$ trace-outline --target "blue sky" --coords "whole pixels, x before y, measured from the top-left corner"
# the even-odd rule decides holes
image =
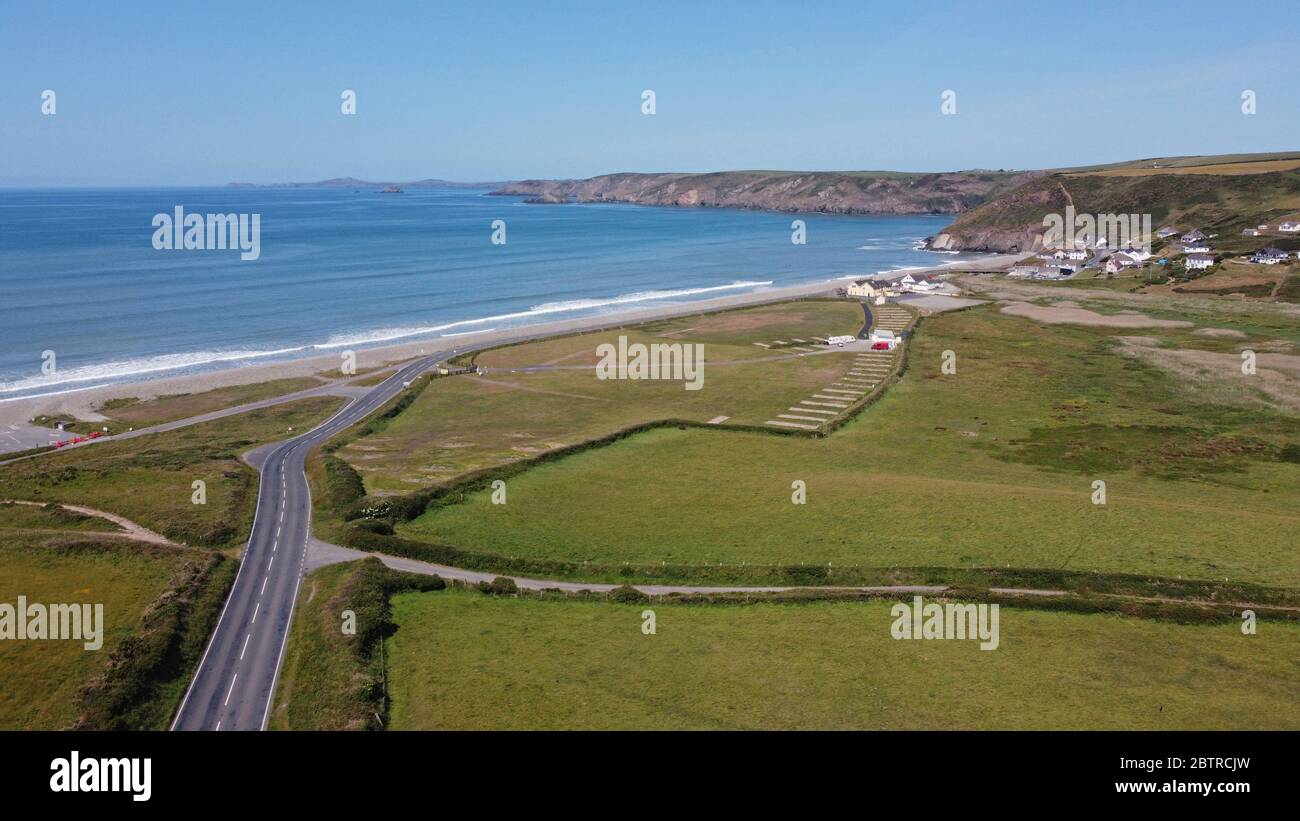
[[[429,177],[468,180],[585,176],[616,171],[699,171],[749,168],[930,170],[1053,167],[1164,155],[1300,149],[1300,13],[1294,3],[1011,3],[981,2],[723,3],[285,3],[262,0],[250,3],[11,3],[0,32],[0,185],[171,185],[314,180],[334,176],[403,180]],[[357,115],[339,113],[342,90],[357,91]],[[42,90],[57,92],[57,115],[40,114]],[[657,114],[641,115],[641,90],[656,91]],[[940,94],[956,91],[957,116],[941,115]],[[1241,115],[1241,93],[1256,91],[1258,114]]]

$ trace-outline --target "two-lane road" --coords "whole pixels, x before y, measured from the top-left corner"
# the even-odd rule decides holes
[[[282,656],[302,576],[310,527],[310,494],[304,470],[305,457],[315,446],[368,416],[400,392],[404,384],[438,363],[450,353],[427,357],[410,364],[349,405],[319,427],[274,447],[262,466],[257,507],[251,534],[235,581],[214,632],[171,728],[183,730],[260,730],[267,724]]]

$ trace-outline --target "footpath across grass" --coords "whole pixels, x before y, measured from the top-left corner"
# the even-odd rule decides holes
[[[1261,622],[1257,636],[1244,636],[1236,624],[1186,625],[1106,615],[1082,615],[1002,608],[999,648],[983,652],[974,641],[902,641],[892,639],[889,602],[720,605],[641,604],[488,596],[476,591],[453,589],[434,593],[403,593],[392,597],[393,632],[385,647],[393,729],[1300,729],[1300,625]],[[643,610],[655,610],[657,634],[644,635],[641,628]]]
[[[106,419],[99,421],[76,420],[69,417],[38,417],[37,422],[53,426],[55,422],[64,421],[68,430],[77,433],[88,433],[108,426],[110,433],[119,433],[131,428],[138,429],[196,416],[240,405],[284,395],[321,386],[322,382],[312,377],[295,377],[241,385],[230,386],[197,393],[164,395],[143,401],[133,397],[108,400],[96,410]]]
[[[181,543],[234,549],[246,539],[256,501],[257,473],[240,459],[242,454],[260,445],[290,437],[329,417],[344,400],[334,397],[317,397],[250,411],[206,423],[119,441],[106,441],[0,466],[0,498],[78,504],[116,513]],[[204,481],[205,504],[195,504],[193,482]]]

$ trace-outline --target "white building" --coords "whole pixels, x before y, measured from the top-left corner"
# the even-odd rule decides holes
[[[1127,268],[1133,267],[1138,264],[1135,259],[1125,252],[1117,252],[1109,257],[1106,262],[1104,269],[1107,274],[1115,274]]]
[[[1243,236],[1247,236],[1254,237],[1260,235],[1260,230],[1255,228],[1247,228],[1242,231]]]
[[[1196,240],[1183,243],[1183,251],[1186,253],[1207,253],[1211,250],[1208,241],[1204,240]]]
[[[1215,262],[1213,255],[1202,253],[1194,253],[1187,256],[1185,262],[1187,269],[1194,269],[1203,270],[1212,266]]]
[[[1206,240],[1207,238],[1205,234],[1199,230],[1194,230],[1184,234],[1180,238],[1181,242],[1185,245],[1189,243]]]
[[[1166,226],[1157,231],[1156,237],[1163,239],[1177,234],[1177,230],[1175,228]]]
[[[1251,257],[1251,261],[1260,264],[1274,265],[1286,261],[1289,257],[1288,253],[1275,247],[1269,247],[1258,251]]]
[[[1291,233],[1300,232],[1300,222],[1290,221],[1287,221],[1280,223],[1279,228],[1280,231]]]
[[[903,276],[899,282],[904,289],[917,292],[926,292],[934,290],[939,287],[939,283],[931,276],[923,274],[912,274],[910,273]]]

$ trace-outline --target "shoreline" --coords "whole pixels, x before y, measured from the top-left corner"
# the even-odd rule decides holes
[[[564,320],[556,320],[504,329],[490,329],[356,349],[357,371],[370,370],[402,362],[435,351],[490,346],[523,340],[606,328],[832,293],[850,278],[890,275],[866,273],[813,283],[769,288],[761,291],[710,298],[654,308],[644,308]],[[272,381],[285,378],[316,376],[340,368],[340,354],[317,354],[285,361],[145,380],[128,381],[68,390],[41,395],[0,399],[0,425],[23,424],[37,416],[67,415],[90,421],[97,420],[96,410],[109,400],[133,397],[143,401],[164,395],[198,393],[218,388]],[[974,263],[929,266],[905,271],[939,274],[999,270],[1013,263],[1021,255],[996,255]]]

